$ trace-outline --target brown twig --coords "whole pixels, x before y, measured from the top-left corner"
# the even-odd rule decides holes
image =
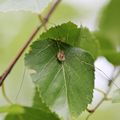
[[[44,24],[44,27],[45,31],[47,31],[46,23],[45,25],[44,23],[44,18],[40,15],[38,15],[38,17],[41,23]]]
[[[47,23],[50,17],[57,6],[60,2],[62,0],[56,0],[52,5],[49,11],[45,17],[44,16],[44,21],[41,25],[36,28],[27,41],[24,45],[20,50],[16,56],[8,67],[0,77],[0,85],[1,87],[3,83],[6,78],[13,68],[23,53],[32,41],[33,39],[41,28]]]

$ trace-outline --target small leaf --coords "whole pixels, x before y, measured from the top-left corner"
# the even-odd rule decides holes
[[[79,116],[82,111],[86,109],[87,105],[91,102],[94,85],[94,66],[93,68],[94,61],[91,55],[85,51],[79,48],[76,48],[62,42],[49,39],[47,40],[42,40],[34,42],[31,47],[32,49],[29,54],[26,54],[25,61],[27,67],[36,71],[37,72],[31,75],[33,80],[36,85],[40,90],[40,94],[43,99],[53,110],[57,111],[58,109],[66,107],[72,118],[75,118]],[[62,54],[61,57],[65,57],[63,61],[58,58],[58,54]]]
[[[45,39],[49,38],[57,40],[60,40],[71,45],[75,47],[79,47],[90,52],[93,57],[96,58],[99,54],[99,43],[93,34],[86,28],[81,26],[80,28],[76,27],[78,26],[74,24],[75,23],[69,22],[67,23],[66,23],[50,28],[47,32],[43,33],[40,37],[40,39]]]
[[[4,109],[4,107],[0,108],[1,109],[3,109],[3,113],[4,112],[8,113],[5,118],[4,120],[60,120],[55,113],[53,113],[49,111],[50,112],[46,111],[45,111],[38,109],[30,107],[28,107],[17,105],[13,105],[9,106],[7,108],[7,105]]]
[[[16,11],[29,11],[40,14],[40,13],[44,8],[48,6],[48,3],[50,3],[50,0],[5,0],[1,2],[0,3],[0,12]]]
[[[118,90],[115,90],[112,98],[112,102],[115,103],[120,103],[120,89],[116,89]]]

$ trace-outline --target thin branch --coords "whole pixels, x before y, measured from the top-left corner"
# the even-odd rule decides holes
[[[6,78],[13,68],[17,62],[20,58],[21,56],[32,41],[33,39],[41,28],[47,23],[50,17],[57,6],[60,2],[62,0],[56,0],[51,7],[48,13],[44,18],[44,22],[39,26],[36,28],[27,41],[24,45],[20,50],[16,56],[8,67],[0,77],[0,85],[1,87],[3,83]]]
[[[90,110],[90,109],[87,108],[87,110],[90,114],[87,116],[86,120],[88,120],[91,115],[98,109],[96,108],[100,108],[98,107],[107,99],[105,98],[109,98],[107,97],[111,90],[113,85],[116,85],[114,83],[116,79],[117,79],[120,74],[120,69],[117,74],[116,73],[116,77],[115,75],[114,78],[110,81],[109,82],[109,88],[106,94],[104,94],[104,96],[100,101],[95,107],[95,108]],[[112,83],[113,83],[113,84],[112,85]]]
[[[106,93],[100,89],[96,88],[93,89],[104,95],[105,97]]]
[[[46,23],[45,25],[44,22],[44,20],[41,15],[38,15],[38,17],[41,23],[44,24],[44,27],[45,31],[47,31]]]
[[[3,74],[1,75],[0,80],[0,86],[1,86],[6,78],[13,68],[14,66],[17,62],[23,53],[31,42],[42,26],[42,24],[38,27],[37,28],[32,34],[22,48],[22,50],[21,48],[17,55],[10,64]]]
[[[100,100],[100,102],[94,107],[96,108],[89,110],[91,109],[87,109],[88,112],[91,113],[95,112],[98,107],[102,104],[105,99],[105,96],[104,98]]]

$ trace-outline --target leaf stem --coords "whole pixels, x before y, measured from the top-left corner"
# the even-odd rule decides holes
[[[27,41],[20,50],[13,60],[8,67],[0,77],[0,85],[1,87],[3,83],[6,78],[13,68],[17,62],[20,58],[21,56],[32,41],[33,39],[41,28],[47,23],[50,17],[57,6],[60,2],[62,0],[56,0],[52,5],[49,11],[45,17],[44,18],[44,22],[36,28],[30,36]]]

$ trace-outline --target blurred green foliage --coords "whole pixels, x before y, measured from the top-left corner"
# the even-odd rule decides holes
[[[99,40],[101,51],[101,55],[105,56],[112,64],[116,65],[120,65],[120,13],[119,15],[120,7],[120,1],[118,0],[110,0],[108,3],[103,9],[100,15],[100,19],[98,20],[99,22],[99,31],[95,34],[98,40]]]
[[[117,51],[115,46],[110,39],[111,38],[109,38],[106,36],[104,36],[106,35],[101,32],[98,32],[94,33],[94,34],[99,42],[100,50],[99,55],[106,57],[108,61],[115,65],[120,65],[120,53],[118,52]]]
[[[111,39],[113,44],[117,46],[120,45],[120,0],[110,0],[110,1],[107,6],[105,6],[103,10],[102,10],[100,22],[99,26],[101,31],[103,32],[101,33],[103,33]]]

